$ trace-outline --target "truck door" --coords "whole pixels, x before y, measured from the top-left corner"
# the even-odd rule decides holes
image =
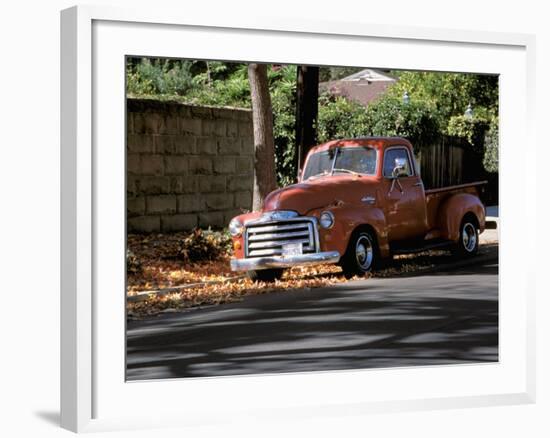
[[[427,223],[425,197],[422,181],[416,170],[409,148],[405,146],[393,146],[385,150],[383,165],[383,191],[384,189],[386,219],[388,228],[388,236],[390,241],[409,239],[423,236],[427,231]]]

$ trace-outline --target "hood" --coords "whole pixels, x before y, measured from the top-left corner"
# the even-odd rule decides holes
[[[351,203],[359,203],[362,197],[375,192],[376,182],[370,177],[350,175],[338,175],[336,176],[328,176],[310,181],[294,184],[271,192],[265,199],[263,211],[284,210],[292,210],[296,211],[301,215],[305,215],[310,211],[315,209],[324,207],[338,202]]]

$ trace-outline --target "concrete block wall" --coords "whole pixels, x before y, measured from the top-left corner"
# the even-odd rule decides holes
[[[253,136],[251,111],[241,109],[206,107],[144,99],[127,99],[127,216],[128,232],[164,232],[188,230],[198,226],[217,228],[226,226],[231,218],[245,210],[251,210],[253,179]]]

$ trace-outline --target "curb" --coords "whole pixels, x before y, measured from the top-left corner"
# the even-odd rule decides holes
[[[229,283],[243,278],[247,275],[241,275],[233,277],[223,280],[216,280],[193,283],[186,284],[167,288],[157,289],[159,290],[141,291],[137,292],[135,295],[127,296],[126,299],[127,303],[133,303],[137,302],[146,301],[152,295],[157,296],[163,296],[172,293],[187,289],[204,286],[208,284],[218,284]]]

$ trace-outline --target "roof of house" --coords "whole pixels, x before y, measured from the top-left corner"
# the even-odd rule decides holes
[[[380,71],[373,69],[365,69],[346,77],[338,80],[325,82],[320,84],[320,91],[326,91],[337,96],[341,96],[359,103],[365,106],[385,92],[390,85],[396,82],[395,78]]]

